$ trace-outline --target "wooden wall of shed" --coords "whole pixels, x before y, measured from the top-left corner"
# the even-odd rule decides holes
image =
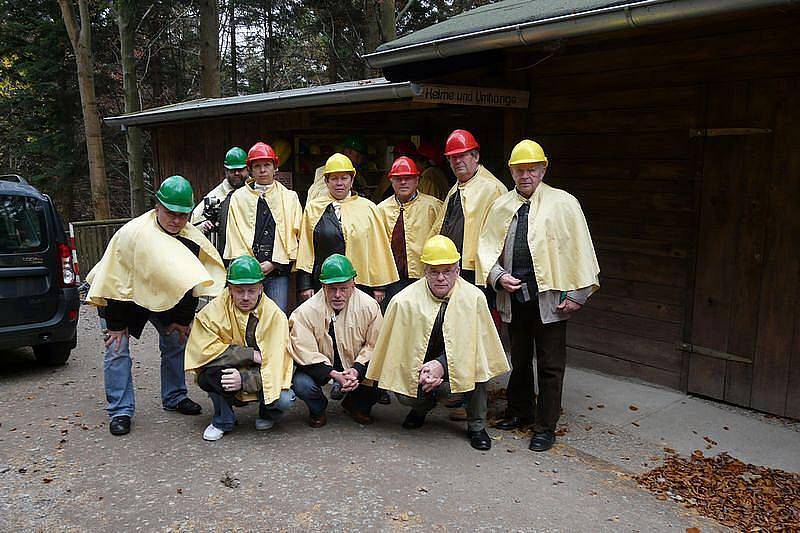
[[[781,147],[797,138],[800,106],[785,104],[786,94],[798,86],[800,41],[796,37],[798,11],[687,24],[667,30],[637,31],[634,35],[571,45],[527,72],[532,101],[525,130],[544,145],[553,163],[546,179],[576,195],[584,206],[596,244],[602,272],[602,288],[587,308],[575,317],[569,329],[569,357],[573,363],[617,374],[633,376],[676,388],[686,389],[688,374],[688,355],[676,348],[681,341],[691,341],[699,219],[729,209],[734,226],[748,222],[735,206],[747,205],[746,189],[734,190],[734,204],[716,205],[717,196],[706,197],[705,211],[700,211],[704,172],[704,138],[689,136],[690,129],[765,126],[757,110],[769,107],[793,128],[776,124],[767,166],[778,165],[759,187],[796,194],[800,180],[800,164]],[[797,214],[759,223],[780,228],[756,254],[765,253],[782,265],[736,281],[760,287],[764,277],[763,294],[748,301],[751,313],[739,312],[740,326],[758,325],[761,350],[749,371],[746,388],[729,398],[725,392],[713,396],[780,414],[799,415],[800,365],[800,330],[791,335],[798,320],[798,246],[791,251],[782,244],[788,231],[797,239]],[[720,95],[736,85],[762,102],[738,121],[707,111]],[[544,53],[512,54],[512,65],[529,65]],[[766,211],[785,208],[772,192]],[[776,304],[789,315],[779,320],[769,309]],[[719,287],[723,301],[726,291],[739,291],[736,286]],[[710,371],[726,373],[725,361]],[[730,269],[742,262],[734,255],[730,257]],[[767,287],[774,283],[781,287],[782,296]],[[780,84],[763,84],[765,79],[780,80]],[[719,352],[735,351],[723,344]],[[732,315],[728,327],[737,328]],[[762,90],[780,85],[783,90]],[[765,397],[767,386],[776,389]],[[751,391],[749,380],[757,382]]]

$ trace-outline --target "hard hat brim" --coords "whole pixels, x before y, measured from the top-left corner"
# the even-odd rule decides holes
[[[457,257],[453,258],[432,259],[428,260],[424,259],[421,259],[421,262],[426,265],[433,266],[439,266],[456,264],[460,261],[461,257],[459,254]]]
[[[247,163],[243,163],[245,164],[237,165],[232,165],[224,164],[224,168],[231,170],[236,169],[246,168],[247,167]]]
[[[514,161],[509,160],[508,166],[514,166],[523,164],[542,163],[548,165],[548,159],[523,159]]]
[[[342,283],[353,279],[357,276],[338,276],[331,278],[327,278],[324,280],[320,277],[320,283],[327,285],[337,283]]]
[[[160,204],[170,211],[178,213],[182,213],[184,214],[193,212],[194,205],[190,206],[184,206],[176,204],[169,203],[162,200],[157,194],[157,199]]]
[[[244,285],[261,283],[265,277],[263,276],[260,278],[247,278],[235,280],[228,279],[227,282],[232,285]]]

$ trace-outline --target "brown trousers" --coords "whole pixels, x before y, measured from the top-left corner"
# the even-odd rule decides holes
[[[531,301],[524,303],[512,302],[512,320],[509,326],[511,345],[511,359],[512,369],[507,389],[508,415],[534,419],[534,431],[554,431],[560,415],[562,390],[566,359],[566,320],[542,325],[538,305],[538,300],[534,297]],[[537,364],[537,373],[539,388],[539,397],[535,398],[533,368],[534,347]]]

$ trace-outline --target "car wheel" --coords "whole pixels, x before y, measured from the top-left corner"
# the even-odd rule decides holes
[[[70,355],[73,344],[72,342],[55,343],[39,345],[33,347],[35,357],[39,363],[48,366],[60,366],[66,363]]]

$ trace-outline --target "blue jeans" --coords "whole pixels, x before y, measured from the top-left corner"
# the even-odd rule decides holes
[[[286,313],[288,308],[289,286],[289,275],[274,275],[274,274],[264,279],[263,284],[265,294],[278,305],[279,308]]]
[[[105,349],[104,360],[104,380],[107,403],[107,412],[111,418],[124,415],[133,416],[135,408],[135,401],[131,369],[132,363],[130,353],[129,340],[126,336],[117,348],[113,345]],[[184,369],[184,354],[185,344],[180,344],[178,331],[168,335],[165,330],[167,325],[152,317],[150,321],[159,333],[159,345],[161,356],[161,387],[162,407],[170,409],[175,408],[179,402],[187,397]],[[101,318],[101,328],[106,329],[106,321]]]
[[[328,400],[322,388],[322,385],[317,384],[311,376],[301,370],[297,370],[293,376],[292,387],[298,398],[306,403],[311,413],[316,415],[324,411],[328,404]],[[378,396],[378,388],[370,386],[361,385],[353,391],[346,394],[351,397],[356,409],[362,413],[369,414],[373,405],[377,402]]]
[[[236,421],[236,417],[232,407],[221,394],[214,393],[208,393],[214,407],[214,413],[212,417],[212,424],[218,429],[226,432],[232,430]],[[264,405],[263,401],[259,401],[259,418],[267,418],[277,422],[291,407],[296,398],[292,390],[282,390],[279,398],[268,405]]]

